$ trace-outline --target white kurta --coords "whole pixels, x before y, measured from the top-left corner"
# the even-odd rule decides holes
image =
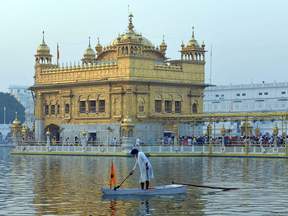
[[[138,157],[136,158],[136,162],[134,167],[133,170],[134,172],[139,166],[140,170],[140,174],[141,172],[139,183],[149,181],[150,181],[155,178],[154,177],[153,173],[152,166],[143,152],[138,152]],[[148,163],[148,170],[146,170],[146,163]]]

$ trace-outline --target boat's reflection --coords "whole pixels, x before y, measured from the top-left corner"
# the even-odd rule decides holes
[[[187,197],[186,193],[182,193],[184,194],[165,195],[130,195],[104,195],[100,198],[103,200],[116,200],[133,201],[137,201],[148,200],[153,198],[164,199],[172,199],[185,198]]]
[[[141,214],[139,215],[147,215],[152,214],[153,207],[152,209],[152,207],[153,199],[156,198],[158,202],[159,199],[172,199],[170,200],[177,199],[186,198],[186,192],[185,194],[169,195],[122,195],[104,195],[101,197],[103,201],[104,200],[110,200],[110,213],[111,215],[115,215],[117,210],[117,201],[121,200],[122,201],[140,201],[140,210]]]

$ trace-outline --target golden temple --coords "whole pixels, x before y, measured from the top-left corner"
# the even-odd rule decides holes
[[[162,43],[156,47],[140,33],[136,33],[132,21],[133,15],[129,14],[128,31],[111,41],[110,46],[102,47],[98,38],[98,43],[95,47],[96,53],[91,47],[89,37],[89,44],[81,60],[81,65],[72,65],[64,67],[52,63],[52,56],[49,48],[46,44],[44,38],[35,55],[35,64],[34,85],[28,88],[34,92],[35,102],[35,140],[45,140],[45,134],[48,129],[53,137],[73,140],[77,135],[80,139],[84,126],[87,130],[88,136],[96,136],[98,141],[114,138],[120,140],[120,126],[126,116],[130,117],[135,127],[135,137],[140,137],[144,140],[156,140],[158,136],[173,132],[172,124],[159,118],[155,123],[155,116],[169,115],[174,116],[201,114],[203,110],[203,90],[210,84],[205,84],[205,44],[200,45],[194,37],[194,27],[192,31],[192,37],[185,47],[182,40],[180,60],[170,60],[166,56],[167,46],[163,38]],[[191,125],[179,125],[184,134],[191,135]],[[202,130],[199,125],[198,135],[202,135]]]

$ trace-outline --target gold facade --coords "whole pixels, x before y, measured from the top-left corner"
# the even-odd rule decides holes
[[[91,47],[89,38],[89,44],[84,54],[81,65],[66,65],[66,67],[60,67],[51,63],[52,58],[49,47],[45,43],[43,33],[43,42],[38,48],[35,57],[35,66],[34,85],[29,88],[34,91],[35,101],[35,121],[42,120],[39,124],[34,126],[43,129],[42,133],[45,133],[48,127],[52,130],[61,127],[61,125],[108,124],[121,124],[126,116],[130,117],[136,129],[137,124],[150,124],[149,116],[169,114],[175,116],[202,113],[203,109],[203,91],[208,85],[204,83],[205,47],[204,43],[200,46],[194,37],[194,29],[191,39],[186,46],[181,42],[181,60],[168,60],[166,53],[167,46],[164,41],[157,48],[147,39],[133,30],[132,13],[129,17],[128,32],[119,36],[106,47],[102,47],[99,42],[95,47],[96,54]]]

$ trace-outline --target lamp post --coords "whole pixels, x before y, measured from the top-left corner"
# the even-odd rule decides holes
[[[213,153],[212,152],[211,139],[211,137],[210,139],[212,131],[211,121],[209,118],[209,123],[207,127],[207,132],[209,143],[209,154]]]
[[[224,126],[224,123],[222,128],[221,128],[222,142],[222,146],[221,150],[223,150],[220,152],[225,153],[225,142],[224,144],[225,140],[225,136],[226,130]]]
[[[6,116],[6,107],[4,107],[4,124],[5,126],[5,122],[6,118],[5,120]]]
[[[277,138],[277,137],[279,130],[276,124],[275,125],[273,129],[273,133],[275,137],[274,144],[274,153],[278,153]]]
[[[87,132],[85,131],[85,127],[82,133],[83,138],[83,142],[82,147],[83,152],[86,152],[86,136]]]

